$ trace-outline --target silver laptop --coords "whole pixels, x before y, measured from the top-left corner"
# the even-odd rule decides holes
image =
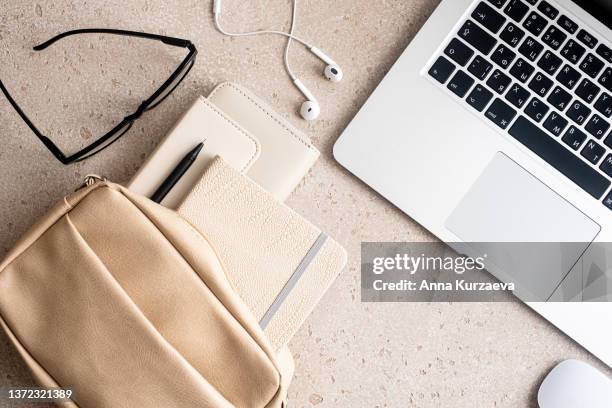
[[[612,0],[443,0],[439,6],[335,144],[334,156],[343,166],[445,242],[479,251],[472,243],[503,242],[548,242],[547,250],[530,255],[544,262],[528,274],[516,255],[500,252],[494,253],[489,271],[501,280],[519,281],[520,286],[540,301],[528,305],[612,367],[612,302],[612,253],[609,249],[612,233]]]

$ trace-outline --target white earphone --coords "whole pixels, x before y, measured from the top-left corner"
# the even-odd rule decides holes
[[[297,89],[303,94],[306,99],[302,104],[300,108],[300,114],[303,119],[310,121],[316,119],[320,112],[320,107],[315,97],[301,81],[293,74],[288,61],[288,52],[292,39],[298,42],[326,64],[323,74],[326,78],[332,82],[340,82],[343,76],[343,73],[340,67],[327,55],[323,51],[294,35],[293,34],[296,18],[297,0],[293,0],[293,7],[291,27],[289,33],[275,30],[265,30],[237,33],[226,32],[220,25],[219,18],[221,11],[221,0],[213,0],[213,15],[215,26],[222,34],[234,37],[260,35],[268,34],[284,36],[289,39],[285,49],[284,60],[285,67],[287,72]]]

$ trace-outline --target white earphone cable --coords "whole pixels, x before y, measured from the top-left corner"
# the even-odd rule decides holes
[[[333,60],[322,51],[298,37],[294,35],[294,31],[297,18],[297,0],[292,0],[292,9],[291,24],[289,32],[274,30],[265,30],[251,31],[235,33],[227,31],[222,28],[219,20],[221,12],[221,0],[213,0],[213,18],[214,24],[218,31],[227,36],[234,37],[241,37],[270,34],[282,36],[287,38],[283,59],[286,71],[292,81],[293,85],[301,92],[306,99],[302,104],[300,110],[301,116],[306,120],[312,120],[316,119],[320,111],[320,107],[314,96],[292,71],[289,61],[289,50],[293,40],[303,45],[308,50],[328,65],[325,69],[324,74],[328,79],[337,82],[341,79],[342,73]]]
[[[295,81],[296,77],[293,73],[290,66],[288,57],[289,53],[290,46],[292,42],[292,38],[288,36],[287,43],[285,48],[284,57],[284,62],[285,68],[288,74],[292,81]],[[293,0],[292,9],[292,13],[290,30],[289,34],[293,37],[294,29],[296,24],[297,10],[297,0]]]
[[[223,34],[232,37],[240,37],[260,35],[265,35],[270,34],[283,36],[296,41],[300,43],[310,50],[310,49],[315,48],[311,44],[292,34],[286,32],[275,30],[264,30],[254,31],[235,33],[224,30],[221,26],[219,20],[219,16],[220,12],[215,12],[213,17],[214,23],[217,29]],[[295,2],[294,4],[294,10],[295,8]]]

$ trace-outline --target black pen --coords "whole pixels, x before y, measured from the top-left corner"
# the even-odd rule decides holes
[[[150,198],[153,202],[160,203],[180,179],[187,171],[194,162],[205,144],[201,142],[184,157],[172,171],[168,177],[167,177]]]

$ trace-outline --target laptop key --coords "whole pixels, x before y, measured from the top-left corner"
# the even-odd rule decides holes
[[[565,133],[561,140],[571,148],[576,151],[580,148],[588,136],[572,124]]]
[[[539,60],[537,64],[540,68],[544,70],[544,72],[550,75],[554,74],[562,64],[562,60],[557,56],[550,51],[547,50]]]
[[[537,7],[539,11],[550,19],[553,20],[556,18],[559,13],[559,11],[554,7],[547,2],[547,1],[543,0]]]
[[[595,84],[585,77],[576,89],[575,93],[584,100],[590,104],[600,92],[600,88]]]
[[[530,96],[530,92],[521,86],[517,84],[513,84],[510,89],[505,96],[506,100],[507,100],[513,105],[518,108],[521,108],[526,102]]]
[[[501,28],[505,22],[506,18],[487,4],[481,1],[474,10],[471,15],[474,19],[480,23],[486,28],[492,32],[497,33]]]
[[[509,4],[504,8],[504,13],[517,22],[520,22],[529,10],[529,6],[520,0],[511,0]]]
[[[547,100],[556,108],[561,111],[564,111],[567,106],[572,98],[571,94],[562,89],[562,88],[558,86],[554,88],[554,89],[549,96]]]
[[[528,148],[538,156],[559,171],[592,196],[599,199],[609,187],[611,183],[602,175],[574,154],[551,137],[544,131],[524,117],[520,115],[509,130],[509,134]]]
[[[598,40],[596,39],[589,33],[583,29],[581,29],[576,36],[577,39],[588,47],[593,49],[598,42]]]
[[[468,67],[468,72],[475,76],[477,79],[483,80],[492,69],[493,65],[480,56],[478,54],[472,61]]]
[[[594,141],[593,140],[589,140],[581,151],[581,155],[593,164],[597,164],[601,159],[605,153],[605,148]]]
[[[563,16],[559,17],[558,22],[559,26],[571,34],[574,34],[578,28],[578,24],[577,24],[566,16],[562,15]]]
[[[525,20],[522,25],[525,28],[530,32],[537,37],[542,33],[544,29],[548,24],[547,19],[536,12],[531,12]]]
[[[544,122],[543,127],[550,132],[555,136],[559,136],[568,124],[568,121],[559,114],[553,111],[548,116]]]
[[[579,62],[580,58],[583,56],[586,51],[586,49],[575,41],[570,39],[566,44],[561,51],[561,55],[571,62],[575,64]]]
[[[603,204],[610,209],[612,209],[612,191],[607,194],[603,201]]]
[[[537,122],[541,121],[549,110],[549,107],[543,102],[537,98],[533,97],[525,109],[525,113],[532,119]]]
[[[511,83],[511,78],[506,75],[502,72],[500,70],[496,69],[486,82],[488,86],[496,92],[500,94],[504,92]]]
[[[503,129],[507,128],[507,127],[515,116],[517,111],[511,107],[500,99],[496,98],[486,111],[485,116],[488,118],[498,126]]]
[[[534,5],[536,4],[538,0],[526,0],[529,4]]]
[[[474,79],[467,74],[461,70],[459,70],[448,83],[447,88],[460,97],[463,98],[466,94],[469,89],[474,83]]]
[[[525,83],[527,80],[536,69],[523,59],[519,58],[511,68],[509,71],[509,73],[522,83]]]
[[[570,106],[566,114],[568,117],[580,125],[584,123],[587,117],[590,115],[591,111],[588,107],[577,100],[575,100]]]
[[[533,61],[537,58],[544,48],[544,46],[536,41],[533,37],[528,37],[521,45],[518,50],[523,55],[530,60]]]
[[[513,47],[516,47],[525,34],[523,30],[511,22],[509,22],[500,34],[500,38],[507,43]]]
[[[487,89],[483,84],[477,84],[471,92],[466,99],[467,103],[475,109],[481,113],[482,111],[493,97],[493,93]]]
[[[459,36],[483,54],[486,55],[493,49],[497,41],[494,37],[481,28],[471,20],[467,20],[459,31]]]
[[[598,139],[601,139],[610,127],[610,124],[604,119],[600,115],[594,114],[585,126],[585,130]]]
[[[612,149],[612,131],[604,140],[604,144],[607,146]]]
[[[500,44],[492,54],[491,56],[491,60],[503,68],[507,68],[514,59],[516,55],[509,47],[504,44]]]
[[[561,31],[557,26],[551,25],[546,31],[542,37],[542,41],[547,45],[553,49],[558,50],[567,37],[567,34]]]
[[[602,85],[610,92],[612,92],[612,68],[608,67],[601,76],[598,80],[598,83]]]
[[[605,117],[610,118],[612,115],[612,96],[604,92],[598,99],[594,105],[595,109],[602,113]]]
[[[441,83],[445,83],[448,79],[455,69],[455,65],[443,56],[440,56],[428,71],[429,75]]]
[[[505,4],[507,0],[488,0],[492,5],[499,9]]]
[[[580,73],[570,66],[566,64],[559,73],[556,78],[560,83],[566,87],[571,90],[578,82],[581,77]]]
[[[444,53],[452,59],[458,64],[464,67],[470,59],[474,53],[474,51],[458,39],[453,38],[446,48],[445,47]]]
[[[532,79],[529,84],[528,87],[539,95],[539,96],[544,97],[548,92],[553,85],[553,81],[546,76],[542,73],[538,72]]]
[[[607,62],[612,63],[612,49],[603,44],[600,44],[597,49],[596,53],[607,61]]]
[[[608,177],[612,177],[612,154],[608,154],[603,162],[601,163],[600,168]],[[608,207],[612,209],[612,204]],[[612,195],[612,191],[609,195],[610,196]]]
[[[589,53],[583,60],[579,65],[579,69],[586,73],[586,74],[592,78],[595,78],[604,67],[604,62],[600,59],[593,55],[594,54]]]

